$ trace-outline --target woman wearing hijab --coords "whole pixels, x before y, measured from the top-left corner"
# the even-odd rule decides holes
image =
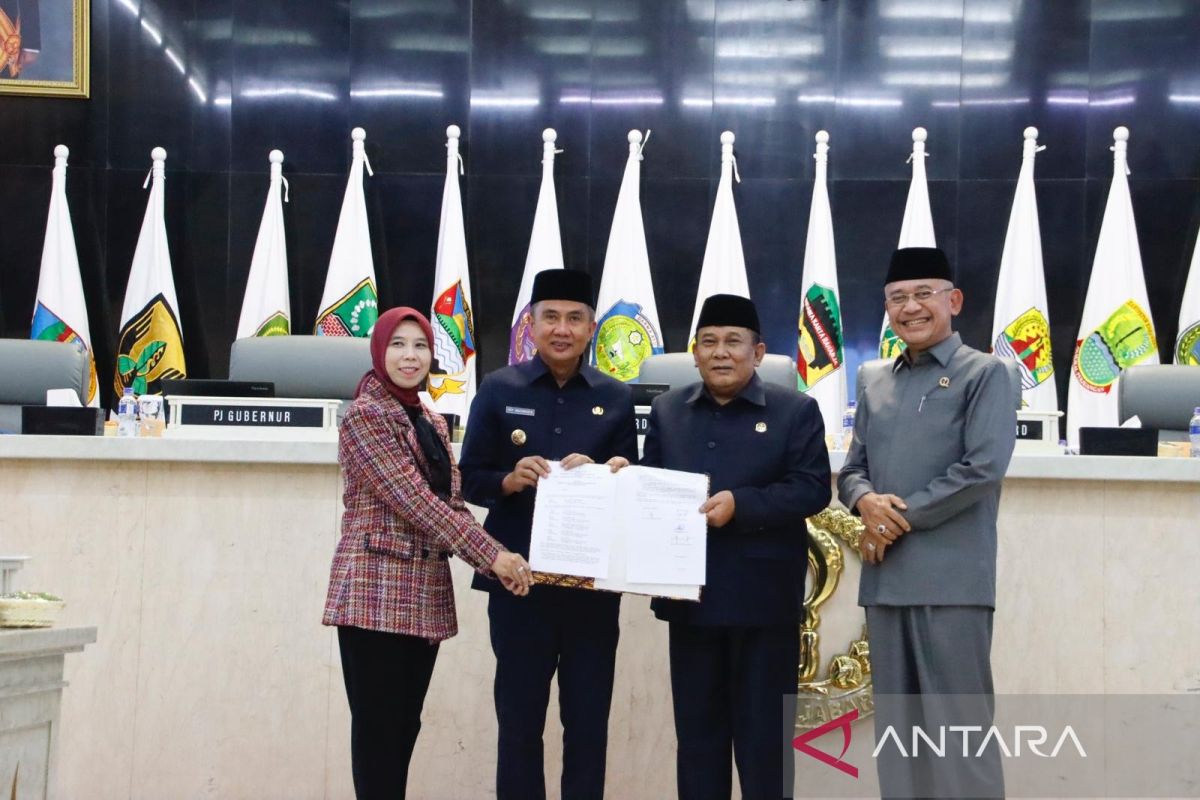
[[[446,422],[420,402],[417,391],[430,370],[433,335],[428,319],[412,308],[391,308],[379,317],[370,341],[373,369],[364,375],[340,429],[339,456],[344,482],[342,533],[333,561],[323,624],[337,626],[345,684],[352,716],[351,744],[354,785],[358,798],[404,798],[410,758],[420,726],[420,716],[440,642],[456,634],[457,626],[448,554],[455,554],[483,574],[496,575],[513,594],[527,595],[532,576],[522,556],[509,552],[486,533],[463,503],[459,470],[452,459]]]

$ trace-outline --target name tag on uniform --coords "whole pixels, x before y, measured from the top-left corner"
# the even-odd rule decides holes
[[[517,407],[513,406],[506,406],[505,411],[508,414],[512,414],[531,417],[535,416],[535,410],[530,408]]]

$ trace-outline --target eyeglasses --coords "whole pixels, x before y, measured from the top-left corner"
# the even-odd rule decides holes
[[[947,292],[953,291],[955,287],[950,287],[937,290],[923,289],[910,293],[898,293],[890,295],[886,298],[886,304],[895,308],[902,308],[912,299],[922,304],[928,301],[936,295]]]

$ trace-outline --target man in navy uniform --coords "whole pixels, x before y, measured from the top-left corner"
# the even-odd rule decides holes
[[[1018,392],[1002,360],[964,345],[952,325],[964,302],[945,254],[935,248],[905,248],[894,252],[884,286],[885,307],[892,328],[908,347],[895,361],[865,366],[859,373],[854,436],[838,479],[839,499],[862,518],[865,530],[859,545],[864,562],[858,602],[866,608],[878,738],[891,726],[907,742],[916,723],[935,733],[943,724],[991,726],[993,701],[990,650],[996,586],[997,516],[1002,481],[1014,449]],[[1000,755],[994,745],[981,755],[975,751],[984,738],[977,735],[968,757],[924,758],[906,757],[890,746],[880,748],[877,765],[883,797],[1004,797]]]
[[[706,580],[699,603],[659,599],[652,602],[657,617],[669,622],[670,668],[678,744],[677,779],[680,800],[731,797],[731,751],[736,762],[743,798],[750,800],[791,796],[793,767],[791,741],[795,717],[784,709],[794,707],[807,559],[806,518],[823,510],[831,498],[831,475],[822,419],[816,401],[794,390],[764,383],[755,371],[765,353],[756,308],[748,298],[714,294],[701,308],[693,354],[703,382],[675,389],[654,399],[641,464],[709,475],[711,496],[701,509],[708,521]]]
[[[591,276],[579,271],[549,269],[536,275],[531,296],[535,358],[488,374],[472,403],[460,462],[465,499],[489,509],[484,528],[510,550],[528,557],[537,479],[550,475],[548,461],[559,460],[565,468],[587,463],[608,463],[615,468],[636,460],[638,450],[631,389],[582,362],[596,327]],[[551,680],[557,670],[563,737],[562,799],[603,798],[608,724],[618,635],[619,594],[537,584],[527,597],[509,599],[506,592],[492,592],[489,599],[490,634],[497,663],[494,694],[499,730],[497,797],[501,800],[538,800],[545,797],[543,734]],[[474,587],[490,591],[494,582],[475,579]]]

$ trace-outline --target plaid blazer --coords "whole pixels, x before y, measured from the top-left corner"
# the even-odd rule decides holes
[[[446,423],[440,415],[422,406],[423,414],[434,426],[451,458],[451,495],[447,503],[429,489],[427,463],[405,408],[372,376],[349,409],[339,431],[339,462],[343,472],[345,509],[341,524],[341,536],[333,560],[323,623],[411,635],[439,642],[458,633],[448,555],[453,553],[477,569],[485,572],[503,549],[475,520],[462,499],[460,473],[451,451]]]

